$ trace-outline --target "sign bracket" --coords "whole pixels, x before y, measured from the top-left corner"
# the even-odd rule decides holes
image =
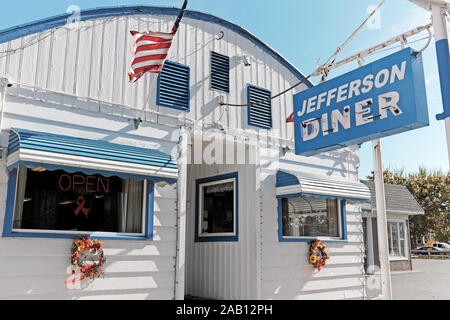
[[[407,39],[411,37],[424,31],[428,31],[429,35],[427,44],[424,48],[418,51],[419,53],[425,50],[429,45],[431,41],[432,35],[430,28],[434,25],[430,22],[429,24],[415,28],[384,42],[370,48],[357,53],[347,58],[340,61],[321,65],[316,70],[311,76],[323,76],[322,81],[327,78],[330,71],[337,68],[356,60],[361,68],[364,64],[364,58],[386,48],[391,45],[400,42],[403,50],[408,43]]]

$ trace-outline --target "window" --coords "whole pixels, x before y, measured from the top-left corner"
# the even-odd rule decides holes
[[[185,111],[189,111],[190,89],[190,70],[188,66],[182,65],[174,62],[166,61],[158,79],[158,83],[157,104],[163,106],[178,109]]]
[[[248,104],[250,105],[248,109],[248,125],[256,126],[265,129],[272,129],[272,123],[271,100],[271,92],[265,89],[249,85],[247,90]]]
[[[404,221],[388,221],[387,224],[388,234],[389,256],[392,257],[407,257],[406,230],[406,225]]]
[[[282,239],[288,239],[290,238],[295,239],[320,237],[322,239],[343,239],[343,233],[342,226],[344,225],[342,217],[343,215],[339,200],[320,198],[301,196],[297,196],[288,198],[284,197],[280,199],[281,211],[281,215]]]
[[[230,92],[229,82],[230,62],[230,57],[222,55],[215,52],[211,52],[211,88],[213,89],[222,91],[228,93]]]
[[[144,180],[139,181],[133,178],[123,179],[116,176],[107,177],[99,174],[88,175],[80,172],[70,173],[62,170],[50,171],[40,167],[30,169],[20,165],[18,172],[14,213],[12,225],[12,232],[32,232],[77,234],[88,232],[96,232],[119,233],[125,235],[145,236],[145,214],[147,185]]]
[[[238,217],[237,213],[238,209],[237,205],[238,201],[237,197],[238,191],[238,173],[218,177],[203,179],[197,181],[197,206],[196,241],[238,241]]]

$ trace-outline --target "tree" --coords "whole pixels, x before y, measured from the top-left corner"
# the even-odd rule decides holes
[[[421,166],[418,172],[406,174],[403,169],[385,170],[383,173],[385,183],[406,186],[419,204],[424,209],[425,214],[420,216],[412,216],[410,219],[410,230],[411,236],[417,239],[430,234],[435,234],[435,241],[444,242],[450,242],[450,171],[446,174],[439,170],[431,171]],[[373,174],[367,178],[373,180]]]

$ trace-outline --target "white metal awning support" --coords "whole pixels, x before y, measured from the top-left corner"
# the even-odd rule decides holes
[[[338,180],[323,176],[306,174],[304,173],[281,170],[277,173],[277,188],[276,192],[277,196],[290,195],[300,195],[318,197],[323,197],[335,199],[360,201],[362,202],[366,202],[370,201],[370,191],[367,186],[362,183]]]

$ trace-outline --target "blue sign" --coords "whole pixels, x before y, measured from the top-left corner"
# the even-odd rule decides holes
[[[407,48],[377,61],[299,93],[294,96],[294,110],[296,154],[308,156],[349,146],[419,128],[429,125],[424,73],[421,54]]]

